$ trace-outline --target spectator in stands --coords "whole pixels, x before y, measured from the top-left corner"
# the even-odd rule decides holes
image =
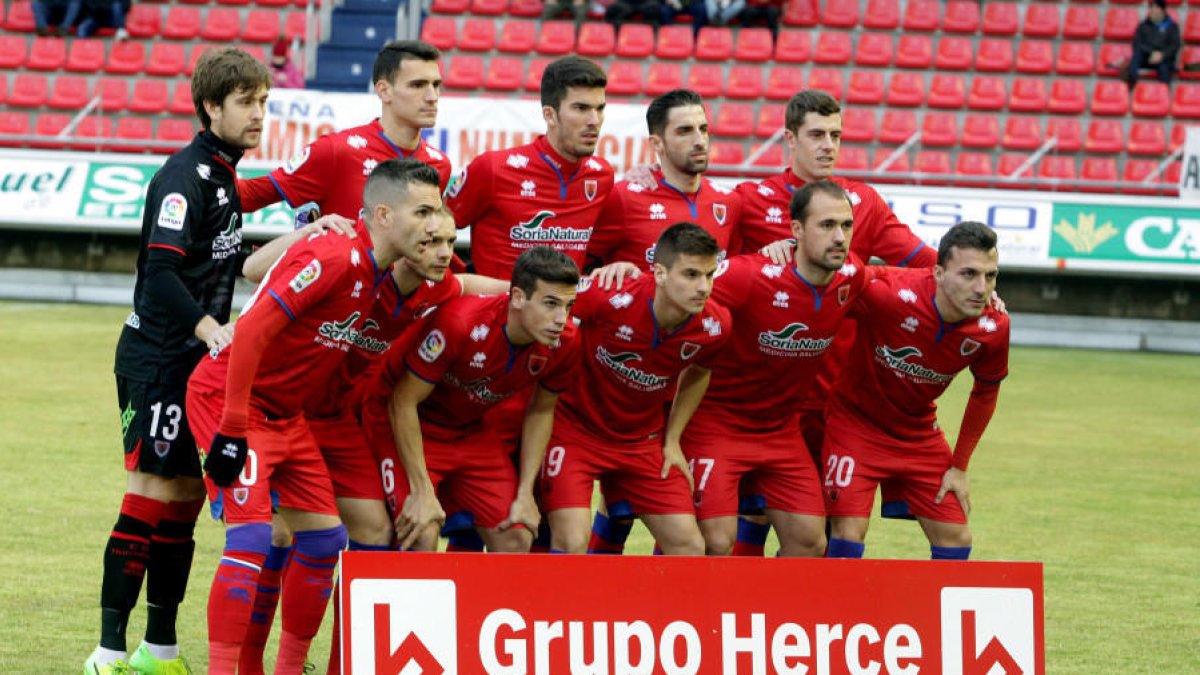
[[[543,12],[541,17],[543,21],[556,19],[569,12],[572,16],[575,24],[576,32],[578,32],[580,26],[587,14],[589,0],[545,0]]]
[[[116,40],[125,40],[130,37],[124,26],[130,5],[130,0],[84,0],[83,19],[79,22],[76,33],[77,37],[83,38],[91,36],[100,28],[114,28]]]
[[[662,9],[662,24],[668,25],[674,23],[676,17],[682,14],[691,15],[694,32],[698,33],[701,28],[708,23],[708,11],[706,0],[665,0]]]
[[[1166,0],[1151,0],[1147,17],[1137,28],[1133,42],[1133,50],[1128,70],[1127,79],[1131,88],[1136,84],[1140,69],[1145,68],[1156,70],[1158,79],[1165,83],[1170,84],[1181,42],[1179,25],[1166,13]]]
[[[778,38],[780,18],[783,10],[784,0],[745,0],[745,7],[738,18],[743,26],[750,26],[760,22],[764,22],[772,34],[773,42]]]
[[[40,36],[56,35],[60,37],[66,36],[71,28],[75,26],[81,13],[83,0],[32,0],[31,10],[34,17],[36,34]],[[52,32],[51,24],[55,27]]]
[[[291,59],[290,42],[285,38],[279,38],[273,46],[270,62],[270,68],[273,80],[272,87],[277,88],[302,89],[306,87],[302,71]]]
[[[650,24],[656,29],[662,22],[664,13],[662,4],[656,0],[616,0],[605,10],[605,20],[613,25],[616,30],[620,29],[622,25],[635,17],[640,16],[643,22]]]
[[[717,25],[726,25],[732,20],[739,17],[741,13],[747,4],[747,0],[705,0],[707,22]]]

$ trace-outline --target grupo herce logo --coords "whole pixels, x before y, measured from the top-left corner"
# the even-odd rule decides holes
[[[941,593],[942,675],[1031,675],[1036,672],[1035,636],[1033,592],[1029,589],[1016,588],[961,587],[944,587]]]
[[[354,627],[354,639],[351,645],[351,669],[348,675],[398,675],[418,672],[424,675],[453,675],[457,673],[457,633],[456,584],[451,580],[413,580],[357,579],[350,582],[350,625]]]

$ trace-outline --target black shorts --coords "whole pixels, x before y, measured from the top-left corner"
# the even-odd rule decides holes
[[[179,476],[201,478],[202,473],[196,444],[187,422],[185,408],[186,381],[171,383],[144,382],[117,375],[116,380],[126,469],[171,478]]]

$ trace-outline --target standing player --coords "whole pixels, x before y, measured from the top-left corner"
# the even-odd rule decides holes
[[[995,409],[1000,383],[1008,372],[1009,317],[989,306],[999,270],[996,234],[981,222],[963,222],[951,228],[940,240],[937,265],[931,270],[903,271],[870,284],[854,310],[859,318],[859,332],[852,354],[831,401],[828,424],[837,434],[827,434],[822,455],[826,501],[832,528],[829,557],[861,557],[876,485],[881,484],[905,501],[924,529],[934,559],[967,559],[970,555],[968,462]],[[975,379],[953,454],[939,426],[935,403],[959,371],[969,367]]]
[[[711,364],[727,340],[731,327],[728,309],[708,301],[720,249],[716,240],[697,224],[682,222],[665,229],[653,249],[653,275],[643,275],[623,290],[603,290],[585,281],[574,312],[582,324],[582,370],[579,384],[564,394],[540,481],[542,503],[548,517],[554,550],[583,554],[588,548],[593,482],[599,479],[607,501],[625,501],[642,519],[666,554],[702,555],[705,546],[696,522],[692,501],[692,478],[680,447],[680,437],[708,388]],[[664,428],[663,406],[674,395],[674,400]]]
[[[577,266],[564,253],[540,246],[520,254],[513,272],[511,293],[504,295],[459,298],[445,305],[412,333],[412,346],[398,345],[387,354],[383,375],[375,382],[364,408],[364,427],[373,446],[393,446],[405,473],[396,483],[396,495],[401,508],[395,524],[401,547],[433,550],[438,531],[430,526],[445,518],[439,498],[469,509],[490,551],[528,552],[540,518],[534,499],[534,485],[551,431],[558,393],[573,383],[577,366],[578,334],[569,318],[579,277]],[[518,472],[509,456],[509,438],[483,422],[484,415],[511,396],[535,389],[525,412]]]
[[[473,159],[446,195],[459,227],[471,226],[471,260],[477,272],[495,278],[509,278],[520,251],[537,246],[548,246],[566,253],[580,267],[584,266],[587,246],[601,208],[613,187],[613,170],[606,161],[594,155],[604,117],[606,76],[596,63],[577,56],[566,56],[546,66],[541,82],[541,104],[547,132],[530,144],[509,149],[489,151]]]
[[[652,254],[659,236],[669,223],[690,222],[700,225],[717,241],[722,254],[733,246],[741,247],[735,232],[741,215],[740,197],[702,177],[709,160],[709,137],[708,122],[702,98],[692,90],[672,90],[654,99],[647,108],[646,116],[650,141],[659,159],[658,169],[650,172],[656,188],[648,191],[640,182],[624,181],[616,184],[601,212],[587,250],[588,258],[603,263],[630,262],[645,270],[653,266]]]
[[[184,416],[186,379],[206,350],[223,348],[232,340],[233,328],[229,321],[234,280],[241,263],[241,211],[234,167],[246,149],[259,145],[271,75],[262,64],[239,49],[207,51],[198,62],[192,80],[193,101],[203,130],[189,146],[171,156],[151,180],[145,202],[133,308],[118,342],[115,367],[128,483],[119,516],[105,548],[100,643],[83,667],[87,674],[120,673],[132,668],[145,673],[190,673],[178,650],[175,629],[177,609],[185,592],[194,549],[193,528],[204,498],[195,441]],[[145,640],[127,663],[126,625],[137,598],[146,576],[148,616]]]
[[[390,283],[390,265],[401,257],[417,257],[422,242],[428,239],[440,203],[437,171],[417,160],[389,160],[379,165],[368,179],[362,198],[367,221],[358,223],[356,237],[316,236],[292,246],[266,277],[239,318],[237,333],[224,374],[217,360],[206,360],[195,370],[189,387],[188,416],[198,431],[213,433],[205,466],[211,493],[220,493],[227,527],[225,549],[208,598],[210,673],[234,673],[249,619],[256,581],[271,542],[271,491],[278,494],[280,513],[296,535],[293,563],[303,568],[285,576],[282,601],[283,630],[277,663],[278,672],[299,672],[325,610],[338,553],[346,546],[346,530],[339,521],[330,479],[303,412],[306,395],[326,382],[355,343],[371,340],[367,321],[382,284]]]

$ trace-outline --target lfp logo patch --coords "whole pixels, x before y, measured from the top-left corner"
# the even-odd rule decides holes
[[[431,363],[435,361],[445,349],[446,341],[442,332],[437,329],[433,329],[425,338],[418,350],[418,354],[424,361]]]
[[[186,198],[181,193],[171,193],[165,196],[161,204],[157,223],[159,227],[179,231],[183,229],[188,206]]]

